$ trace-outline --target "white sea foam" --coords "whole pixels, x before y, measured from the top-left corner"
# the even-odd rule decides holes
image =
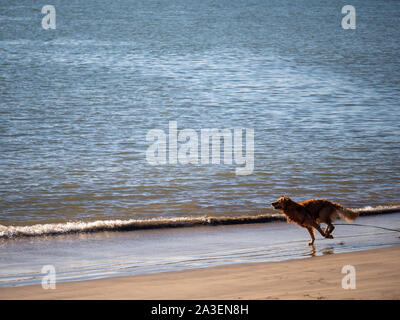
[[[360,208],[353,209],[359,212],[361,214],[376,214],[383,213],[400,212],[400,206],[398,205],[383,205],[379,206],[371,207],[373,206],[367,206]]]
[[[279,214],[264,214],[266,215],[230,217],[195,217],[159,218],[143,220],[130,219],[128,220],[102,220],[90,222],[81,221],[52,224],[39,224],[28,226],[6,226],[0,225],[0,238],[30,237],[35,236],[39,236],[58,235],[70,233],[96,232],[107,231],[125,231],[147,229],[186,227],[204,225],[218,225],[256,223],[283,220],[283,215]]]

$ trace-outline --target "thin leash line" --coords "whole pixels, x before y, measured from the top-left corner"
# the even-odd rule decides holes
[[[400,230],[387,228],[379,226],[370,225],[356,224],[352,224],[354,223],[349,224],[335,223],[335,225],[351,226],[355,226],[370,227],[377,228],[390,231],[399,232],[400,232]]]

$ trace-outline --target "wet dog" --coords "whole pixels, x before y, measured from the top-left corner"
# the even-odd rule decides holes
[[[285,214],[287,221],[295,223],[302,227],[306,228],[311,236],[311,241],[307,244],[313,245],[315,238],[314,229],[316,229],[323,237],[332,239],[333,237],[331,234],[335,228],[332,223],[336,219],[339,217],[343,219],[347,222],[352,222],[358,217],[358,213],[353,210],[345,208],[339,204],[331,202],[325,199],[312,199],[297,203],[286,196],[282,196],[276,201],[271,204],[276,209],[280,210]],[[319,223],[324,223],[328,226],[323,231]]]

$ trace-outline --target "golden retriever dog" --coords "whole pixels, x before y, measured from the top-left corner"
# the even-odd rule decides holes
[[[347,222],[353,222],[358,216],[358,212],[345,208],[339,204],[331,202],[325,199],[311,199],[297,203],[286,196],[282,196],[276,201],[271,204],[276,209],[280,210],[285,214],[287,221],[295,223],[302,227],[306,228],[311,236],[311,241],[307,244],[313,245],[315,238],[314,229],[318,230],[323,237],[332,239],[333,237],[331,234],[335,228],[332,223],[335,219],[339,217],[343,219]],[[320,223],[323,223],[327,225],[324,231],[321,228]]]

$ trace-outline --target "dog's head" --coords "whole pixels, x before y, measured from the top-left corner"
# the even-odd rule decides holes
[[[271,203],[272,206],[276,209],[284,209],[285,205],[290,201],[290,198],[286,196],[283,195],[274,202]]]

